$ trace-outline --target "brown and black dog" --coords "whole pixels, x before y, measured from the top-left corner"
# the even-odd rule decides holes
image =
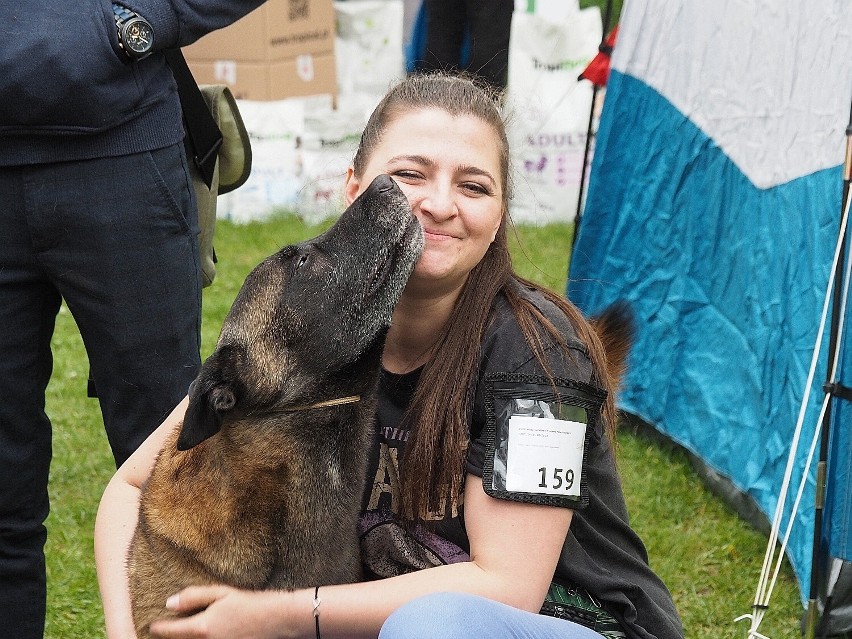
[[[167,614],[165,598],[191,584],[222,583],[248,589],[286,589],[356,581],[361,573],[356,525],[363,490],[367,441],[375,411],[375,393],[384,341],[393,308],[423,247],[422,231],[405,197],[390,177],[380,175],[342,215],[333,227],[317,238],[285,248],[263,261],[247,278],[224,323],[215,351],[205,362],[189,393],[189,403],[183,423],[165,444],[142,491],[139,518],[127,559],[134,621],[139,638],[147,637],[150,621]]]

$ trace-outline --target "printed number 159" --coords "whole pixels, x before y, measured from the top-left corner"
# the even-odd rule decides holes
[[[541,480],[538,487],[544,488],[548,487],[548,479],[552,482],[550,487],[554,490],[558,490],[564,486],[564,490],[570,490],[574,482],[574,473],[573,469],[568,469],[564,470],[560,468],[553,468],[552,477],[548,478],[548,471],[547,467],[543,467],[538,469],[541,475]]]

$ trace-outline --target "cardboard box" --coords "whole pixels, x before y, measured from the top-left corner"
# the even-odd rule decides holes
[[[333,0],[269,0],[236,22],[222,29],[206,35],[196,42],[182,49],[188,61],[212,62],[219,60],[235,60],[239,62],[262,62],[288,60],[304,54],[332,53],[334,49],[335,27]]]
[[[321,94],[337,95],[335,60],[333,52],[314,55],[304,54],[288,59],[271,62],[260,62],[229,60],[218,60],[210,62],[188,60],[188,64],[198,84],[227,84],[237,99],[256,100],[275,100]]]

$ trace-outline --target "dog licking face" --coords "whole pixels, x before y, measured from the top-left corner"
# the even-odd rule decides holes
[[[216,350],[204,367],[190,393],[190,404],[177,447],[186,450],[216,432],[222,412],[241,412],[241,406],[256,413],[262,408],[273,410],[324,400],[338,393],[357,394],[362,389],[353,387],[358,367],[376,372],[386,329],[390,324],[391,314],[423,245],[422,232],[404,196],[390,177],[380,175],[346,211],[332,228],[317,238],[285,248],[265,260],[250,273],[225,320]]]
[[[391,178],[381,175],[350,205],[333,227],[318,237],[284,249],[266,259],[250,273],[227,315],[215,351],[205,362],[190,391],[189,403],[181,429],[168,439],[142,491],[139,520],[129,552],[128,565],[134,620],[140,637],[146,636],[150,621],[165,614],[165,598],[190,584],[224,583],[248,589],[291,588],[356,581],[361,573],[356,525],[364,481],[366,451],[375,413],[375,393],[384,341],[394,307],[423,248],[422,231],[406,199]]]

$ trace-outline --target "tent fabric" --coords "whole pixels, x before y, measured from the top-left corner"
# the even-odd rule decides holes
[[[692,452],[748,496],[772,520],[807,379],[839,225],[845,132],[852,96],[852,4],[845,0],[739,2],[730,0],[707,3],[666,0],[634,0],[624,5],[598,134],[586,205],[570,266],[567,295],[590,315],[618,299],[628,300],[637,315],[638,332],[619,404]],[[847,404],[836,407],[828,524],[831,552],[843,559],[850,558],[850,433],[852,410]],[[795,517],[788,553],[805,601],[808,592],[814,525],[814,473],[811,467],[800,511]],[[815,429],[827,361],[822,351],[805,420],[805,432]],[[810,433],[799,447],[795,473],[803,475]],[[845,346],[842,372],[848,385],[852,356]],[[793,498],[788,496],[785,526]]]

